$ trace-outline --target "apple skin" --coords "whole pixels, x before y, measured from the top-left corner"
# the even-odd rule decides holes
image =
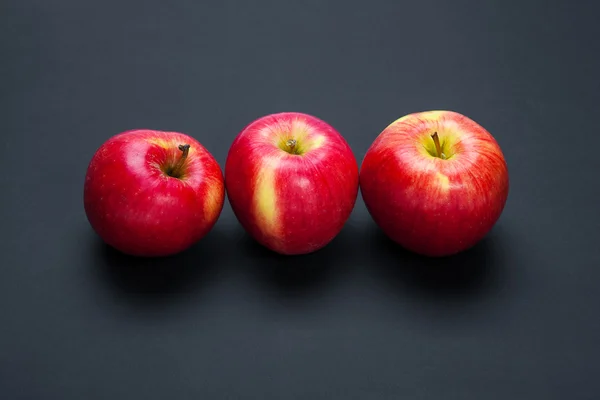
[[[366,152],[360,171],[360,189],[365,204],[374,221],[388,237],[410,251],[432,257],[448,256],[471,248],[491,230],[503,211],[509,193],[509,175],[504,156],[497,142],[488,131],[474,121],[463,115],[452,111],[427,111],[407,115],[397,120],[384,129]],[[435,142],[432,136],[437,131],[441,149],[448,159],[438,158]]]
[[[84,187],[84,206],[87,217],[94,230],[107,244],[124,253],[135,256],[152,257],[173,255],[187,249],[207,234],[215,224],[222,210],[225,192],[223,174],[214,157],[196,140],[186,134],[143,129],[123,132],[110,138],[95,153],[88,167]],[[173,175],[178,173],[179,177],[168,176],[167,168],[173,169],[182,158],[184,152],[177,146],[190,144],[187,156]]]
[[[275,252],[286,255],[307,254],[321,249],[337,236],[352,212],[358,193],[358,164],[348,143],[332,126],[314,116],[295,112],[283,112],[262,117],[252,122],[239,133],[232,144],[228,154],[225,170],[225,180],[228,199],[238,220],[245,230],[259,243]]]

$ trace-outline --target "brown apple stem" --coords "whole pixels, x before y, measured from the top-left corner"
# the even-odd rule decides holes
[[[441,145],[439,139],[438,133],[436,132],[434,132],[431,136],[434,142],[436,150],[437,156],[437,157],[441,158],[445,160],[446,159],[446,155],[442,152]]]
[[[184,174],[183,173],[183,167],[185,163],[187,157],[189,153],[190,146],[189,144],[185,144],[183,145],[179,145],[178,148],[182,153],[181,157],[179,159],[176,164],[171,170],[169,175],[173,176],[174,177],[179,177]]]
[[[286,144],[290,150],[290,153],[294,154],[295,153],[295,149],[297,142],[295,139],[291,139],[287,141]]]

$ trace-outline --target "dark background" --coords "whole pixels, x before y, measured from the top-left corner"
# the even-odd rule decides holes
[[[597,399],[600,394],[600,332],[599,155],[600,58],[598,6],[568,1],[358,1],[159,1],[3,0],[0,4],[1,231],[0,276],[0,399],[97,399],[528,399]],[[488,237],[472,250],[456,257],[434,261],[410,255],[389,242],[371,221],[360,198],[344,231],[325,249],[308,257],[280,258],[253,244],[237,223],[227,202],[217,226],[201,243],[172,260],[145,261],[124,257],[103,245],[90,228],[83,211],[82,192],[86,167],[95,150],[109,137],[132,127],[189,132],[209,149],[223,167],[232,138],[251,120],[272,112],[299,111],[313,114],[331,123],[347,138],[359,163],[379,132],[400,115],[431,109],[449,109],[463,113],[486,127],[503,147],[511,175],[511,190],[504,214]]]

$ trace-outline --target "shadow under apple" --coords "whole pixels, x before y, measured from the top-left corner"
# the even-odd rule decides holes
[[[245,232],[240,244],[244,257],[249,262],[245,267],[250,277],[264,285],[266,290],[280,298],[295,298],[313,295],[319,291],[333,284],[341,272],[341,266],[345,265],[343,248],[347,246],[347,242],[352,239],[346,227],[340,234],[324,247],[312,253],[301,255],[285,255],[279,254],[261,245]]]
[[[96,269],[102,281],[118,296],[122,299],[139,304],[153,305],[172,301],[192,292],[196,292],[215,278],[218,270],[220,243],[220,233],[214,229],[209,234],[189,249],[172,256],[147,258],[130,256],[122,253],[104,243],[101,239],[94,235]]]
[[[503,238],[501,230],[496,228],[473,247],[460,253],[451,256],[434,258],[416,254],[405,249],[387,237],[373,222],[367,234],[367,242],[371,249],[371,253],[376,255],[369,266],[378,275],[400,292],[422,299],[445,303],[460,302],[473,302],[489,296],[501,287],[503,270],[502,242]]]

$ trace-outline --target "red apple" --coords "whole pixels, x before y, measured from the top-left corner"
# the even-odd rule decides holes
[[[472,247],[486,235],[498,220],[504,208],[509,189],[509,180],[507,166],[499,145],[489,132],[468,117],[452,111],[431,111],[411,114],[398,119],[390,125],[377,137],[368,150],[361,166],[360,176],[361,194],[368,210],[374,220],[387,236],[407,249],[428,256],[445,256],[457,253]]]
[[[210,231],[220,215],[224,201],[224,180],[220,167],[214,158],[198,141],[183,133],[149,130],[132,130],[113,136],[100,147],[94,155],[87,170],[84,189],[84,205],[89,222],[98,235],[108,244],[124,253],[139,256],[163,256],[175,254],[186,249],[198,241]]]
[[[358,194],[358,165],[350,147],[342,136],[331,125],[313,116],[292,111],[264,116],[254,121],[241,131],[232,144],[226,161],[225,178],[228,198],[235,214],[241,225],[257,242],[278,253],[289,255],[310,253],[324,247],[340,232],[351,213]]]

